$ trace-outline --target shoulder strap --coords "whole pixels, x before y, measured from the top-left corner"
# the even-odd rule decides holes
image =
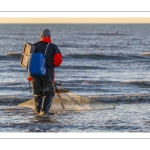
[[[37,49],[41,44],[36,45],[38,44],[36,42],[34,54],[37,50]],[[33,43],[33,45],[34,45],[34,44]]]
[[[47,49],[50,43],[48,43],[45,51],[45,57],[46,55]]]

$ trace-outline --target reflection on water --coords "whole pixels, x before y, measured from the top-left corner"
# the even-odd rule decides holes
[[[44,116],[39,115],[35,115],[33,118],[32,120],[31,118],[31,122],[36,123],[44,123],[42,124],[48,123],[46,124],[51,123],[49,124],[53,123],[57,123],[57,122],[52,116],[51,118],[52,114],[51,116],[47,115],[42,115]]]

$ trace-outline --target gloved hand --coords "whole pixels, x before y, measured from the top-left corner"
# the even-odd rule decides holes
[[[33,79],[29,74],[27,80],[31,82]]]
[[[27,80],[31,82],[32,81],[32,77],[28,77]]]

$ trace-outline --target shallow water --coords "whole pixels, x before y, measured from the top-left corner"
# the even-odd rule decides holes
[[[76,133],[76,132],[80,133],[85,132],[108,132],[106,133],[112,132],[116,133],[117,132],[149,132],[150,124],[149,118],[150,116],[149,110],[150,104],[145,103],[141,103],[135,104],[131,103],[129,104],[117,104],[115,109],[100,110],[80,111],[68,111],[61,113],[57,113],[53,115],[47,116],[43,116],[37,115],[30,109],[24,108],[26,109],[16,109],[17,106],[11,106],[1,107],[0,113],[2,117],[0,127],[1,125],[0,131],[3,132],[57,132],[55,133],[62,132],[71,132]]]
[[[80,25],[54,25],[29,25],[0,25],[0,65],[1,69],[0,74],[0,111],[1,115],[0,122],[0,132],[145,132],[150,132],[150,113],[149,109],[150,101],[150,75],[149,77],[150,59],[150,25],[135,24],[117,25],[119,24],[107,25],[90,24]],[[63,55],[63,64],[58,68],[56,68],[56,75],[55,80],[62,83],[63,86],[71,92],[100,102],[115,105],[115,109],[67,112],[60,113],[44,118],[37,115],[30,109],[21,109],[17,107],[18,104],[31,99],[33,95],[30,92],[27,80],[27,70],[20,66],[21,53],[22,53],[25,42],[33,43],[39,40],[41,32],[44,28],[49,28],[51,31],[52,39],[53,43],[57,44]]]

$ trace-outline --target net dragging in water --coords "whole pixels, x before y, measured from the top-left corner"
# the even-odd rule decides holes
[[[50,109],[50,111],[64,111],[62,110],[69,111],[73,111],[90,110],[97,110],[112,109],[116,107],[113,105],[100,102],[88,99],[78,95],[72,93],[67,91],[68,92],[62,92],[58,91],[58,93],[57,91],[53,100],[52,105]],[[34,109],[34,101],[33,99],[26,102],[19,104],[18,107],[27,107],[33,109]]]

